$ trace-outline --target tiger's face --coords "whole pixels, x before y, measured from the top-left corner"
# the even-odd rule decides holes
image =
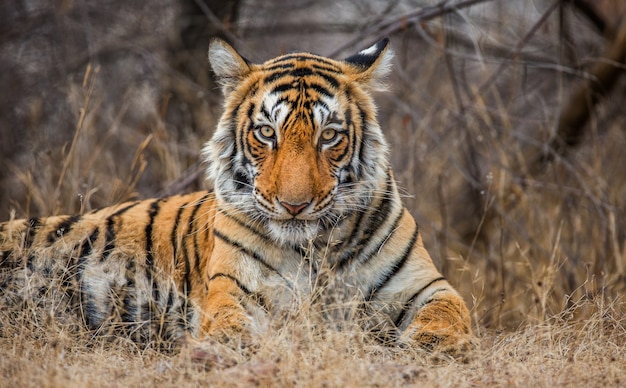
[[[305,244],[336,224],[339,220],[355,211],[373,195],[378,183],[387,175],[387,146],[376,120],[376,112],[369,92],[380,87],[380,80],[385,74],[392,55],[385,40],[341,62],[306,53],[284,55],[259,65],[250,64],[231,47],[218,40],[210,45],[209,58],[225,94],[225,110],[212,139],[205,148],[205,155],[210,163],[209,176],[219,199],[241,211],[265,226],[274,240],[283,244]]]

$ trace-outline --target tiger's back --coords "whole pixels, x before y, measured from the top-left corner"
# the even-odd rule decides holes
[[[210,254],[212,241],[212,216],[215,211],[215,198],[207,191],[193,194],[125,203],[79,215],[15,220],[0,224],[0,303],[7,305],[18,305],[26,302],[45,305],[48,300],[56,301],[56,315],[70,311],[81,318],[89,329],[108,332],[122,331],[143,342],[159,338],[172,340],[180,338],[198,326],[197,300],[201,300],[206,293],[206,279],[202,279],[200,268],[204,267]]]

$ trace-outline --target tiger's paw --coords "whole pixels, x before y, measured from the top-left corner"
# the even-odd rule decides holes
[[[478,338],[471,334],[467,334],[438,332],[430,332],[422,331],[414,334],[409,341],[415,346],[428,352],[433,360],[454,360],[466,363],[472,360],[474,355],[474,351],[479,348],[479,343]]]
[[[200,335],[200,339],[215,342],[242,353],[254,351],[257,342],[255,339],[259,335],[254,335],[252,325],[249,318],[245,315],[238,312],[229,312],[227,315],[225,313],[208,317],[204,321]]]
[[[473,350],[477,348],[478,341],[472,333],[469,311],[460,296],[454,292],[439,291],[436,298],[431,298],[417,313],[412,321],[401,335],[403,339],[414,343],[417,347],[441,358],[451,358],[462,361],[469,361],[472,357]]]
[[[231,347],[211,338],[200,339],[190,336],[185,339],[181,354],[181,358],[187,363],[206,371],[214,369],[224,369],[232,367],[245,361],[245,357],[239,352]]]

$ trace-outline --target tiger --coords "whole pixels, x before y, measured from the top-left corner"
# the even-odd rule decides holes
[[[289,53],[259,64],[248,61],[226,42],[215,37],[209,45],[209,61],[223,95],[223,113],[210,140],[201,148],[212,190],[129,202],[75,215],[10,220],[0,225],[0,303],[13,303],[45,297],[53,289],[66,299],[66,312],[78,314],[88,329],[102,333],[113,326],[116,334],[126,333],[141,343],[156,337],[176,341],[188,338],[222,341],[255,339],[271,316],[279,316],[293,308],[293,298],[316,299],[323,293],[357,308],[376,336],[392,336],[393,342],[429,351],[466,352],[476,345],[469,310],[463,299],[436,268],[424,246],[418,225],[402,202],[389,159],[389,146],[378,123],[373,92],[385,90],[394,55],[387,38],[341,61],[309,53]]]

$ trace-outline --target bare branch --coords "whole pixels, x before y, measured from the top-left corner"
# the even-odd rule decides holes
[[[541,17],[532,27],[527,33],[516,45],[510,52],[508,56],[510,58],[514,58],[518,56],[523,48],[531,38],[545,22],[554,10],[558,7],[560,0],[557,0],[547,9]],[[484,93],[495,81],[509,64],[511,62],[505,61],[500,64],[500,65],[484,83],[480,86],[478,90],[474,95],[475,97]],[[470,101],[474,101],[476,99],[471,97]]]
[[[329,54],[330,57],[335,57],[345,50],[350,49],[352,50],[354,45],[362,41],[371,36],[375,36],[381,38],[389,35],[406,27],[407,23],[416,23],[430,20],[443,15],[484,2],[494,1],[492,0],[462,0],[453,2],[447,1],[443,1],[437,5],[418,9],[380,22],[373,25],[358,34],[353,38]]]
[[[583,14],[598,30],[606,36],[611,39],[615,37],[615,32],[612,27],[606,23],[604,19],[598,13],[595,8],[583,0],[564,0],[564,2],[569,3],[577,10]]]
[[[205,171],[203,164],[205,163],[202,161],[197,161],[181,174],[179,178],[170,183],[156,195],[160,197],[170,196],[184,192],[187,187],[194,183]]]
[[[221,20],[217,17],[205,3],[203,0],[194,0],[197,5],[207,18],[207,19],[225,38],[238,47],[246,47],[245,43],[240,39],[226,27],[224,25]]]

